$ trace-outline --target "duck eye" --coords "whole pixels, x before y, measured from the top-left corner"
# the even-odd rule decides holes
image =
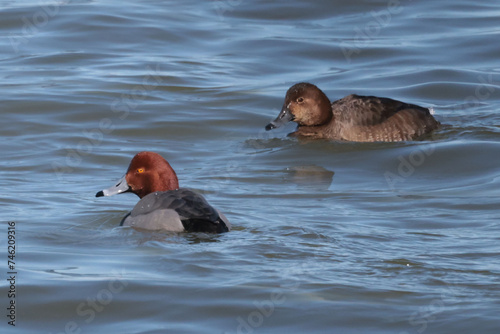
[[[143,173],[144,171],[144,169],[143,168],[139,168],[138,170],[137,168],[137,173]]]
[[[302,103],[304,101],[303,97],[299,97],[297,100],[298,103]]]

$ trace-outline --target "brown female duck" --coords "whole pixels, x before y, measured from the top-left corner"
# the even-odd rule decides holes
[[[306,137],[361,142],[372,142],[381,141],[388,142],[414,140],[438,128],[440,124],[430,113],[429,109],[388,98],[369,96],[350,95],[331,103],[326,95],[315,85],[308,83],[299,83],[294,85],[287,91],[284,104],[280,113],[277,118],[266,126],[266,130],[277,128],[290,121],[295,121],[298,125],[297,130],[289,135]]]

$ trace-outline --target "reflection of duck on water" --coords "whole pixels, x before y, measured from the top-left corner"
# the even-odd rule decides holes
[[[323,189],[325,190],[329,188],[333,180],[334,172],[326,169],[322,167],[314,165],[310,165],[306,166],[296,166],[287,168],[286,173],[287,171],[287,181],[294,183],[303,187],[312,187],[316,189]]]

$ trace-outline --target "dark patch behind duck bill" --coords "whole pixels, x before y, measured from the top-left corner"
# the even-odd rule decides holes
[[[115,185],[109,188],[103,190],[96,193],[96,197],[109,196],[126,192],[131,191],[130,187],[127,182],[125,178],[127,176],[123,176]]]
[[[268,131],[275,128],[278,128],[283,125],[291,121],[293,121],[294,117],[286,106],[284,106],[281,111],[277,118],[273,121],[271,122],[265,127],[266,131]]]

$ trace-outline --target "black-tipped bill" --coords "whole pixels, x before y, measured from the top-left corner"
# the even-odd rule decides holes
[[[284,106],[277,118],[273,121],[271,122],[265,127],[266,131],[268,131],[279,127],[291,121],[293,121],[294,117],[291,113],[288,108]]]
[[[109,196],[126,192],[130,191],[130,187],[127,182],[125,178],[125,176],[123,176],[115,185],[109,188],[100,191],[96,193],[96,197]]]

